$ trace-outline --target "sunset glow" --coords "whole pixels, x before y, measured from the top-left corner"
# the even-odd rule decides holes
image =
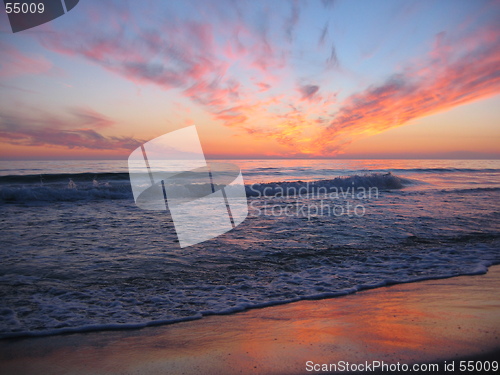
[[[2,159],[123,159],[143,142],[176,129],[196,124],[208,158],[500,158],[500,53],[499,2],[420,1],[416,2],[321,1],[268,3],[264,2],[111,2],[84,1],[71,13],[33,29],[13,34],[4,11],[0,16],[0,151]]]

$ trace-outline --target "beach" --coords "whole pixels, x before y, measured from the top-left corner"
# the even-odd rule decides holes
[[[500,76],[500,1],[427,2],[318,0],[314,1],[126,1],[6,1],[0,28],[0,213],[0,374],[96,375],[105,374],[308,374],[312,373],[401,374],[499,373],[500,343]]]
[[[4,339],[0,343],[0,374],[272,374],[293,374],[314,373],[314,364],[337,364],[343,361],[351,364],[363,364],[374,361],[387,364],[438,364],[443,372],[445,362],[449,365],[454,362],[456,372],[461,358],[493,358],[500,349],[500,299],[498,293],[500,282],[500,266],[492,266],[486,275],[466,276],[395,285],[363,291],[351,295],[328,299],[303,301],[247,311],[230,315],[209,316],[198,320],[135,330],[93,332],[33,338]]]

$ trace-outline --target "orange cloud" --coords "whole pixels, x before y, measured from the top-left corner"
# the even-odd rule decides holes
[[[315,140],[315,153],[331,155],[338,152],[347,144],[362,135],[373,135],[404,124],[414,119],[450,109],[456,106],[500,93],[500,34],[497,28],[462,41],[466,51],[457,55],[456,51],[458,47],[447,42],[444,34],[438,35],[435,48],[430,55],[430,61],[392,76],[383,85],[370,87],[363,92],[353,95],[346,100],[330,124]]]

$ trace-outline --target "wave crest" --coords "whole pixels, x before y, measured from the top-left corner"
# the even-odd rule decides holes
[[[251,197],[274,196],[292,196],[310,194],[328,194],[340,190],[345,192],[349,189],[353,191],[374,188],[385,190],[401,189],[408,185],[416,183],[416,181],[396,176],[389,172],[384,174],[378,173],[363,175],[358,175],[313,181],[285,181],[269,183],[259,183],[246,186],[247,196]]]
[[[0,188],[0,203],[41,202],[96,200],[119,199],[133,199],[131,188],[128,178],[128,174],[115,174],[111,176],[107,176],[111,182],[97,183],[97,179],[92,180],[91,174],[77,174],[67,175],[55,175],[44,178],[43,182],[49,181],[50,183],[40,183],[40,176],[15,176],[15,184],[7,184],[4,176],[3,184]],[[401,189],[408,185],[417,183],[417,181],[407,179],[388,173],[382,174],[377,173],[366,175],[358,175],[313,181],[282,181],[270,183],[257,183],[244,186],[248,197],[292,196],[312,194],[328,194],[339,190],[345,192],[355,192],[362,189],[376,188],[382,190]],[[22,177],[23,184],[19,184],[19,177]],[[28,185],[31,181],[32,185]]]

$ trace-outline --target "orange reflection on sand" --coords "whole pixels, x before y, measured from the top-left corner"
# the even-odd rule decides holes
[[[407,284],[375,289],[344,297],[322,300],[305,301],[249,311],[233,315],[208,317],[201,320],[139,330],[79,334],[0,342],[0,373],[47,374],[121,374],[126,373],[171,374],[192,374],[275,373],[304,374],[306,362],[323,363],[379,361],[390,363],[422,363],[474,356],[500,348],[500,302],[497,289],[500,282],[500,267],[495,267],[486,275]]]

